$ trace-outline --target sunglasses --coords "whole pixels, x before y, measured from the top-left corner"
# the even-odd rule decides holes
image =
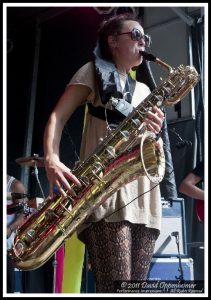
[[[145,43],[146,48],[147,47],[150,47],[151,43],[151,37],[149,35],[143,34],[142,35],[141,31],[135,28],[133,29],[131,30],[133,31],[122,33],[120,33],[117,35],[130,34],[132,40],[136,41],[140,41],[138,40],[144,39]]]

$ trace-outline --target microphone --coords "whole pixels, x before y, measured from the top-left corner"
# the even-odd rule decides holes
[[[176,238],[176,243],[179,243],[179,232],[177,231],[175,231],[170,234]]]
[[[29,194],[19,193],[11,192],[7,192],[7,200],[12,200],[24,198],[29,198]]]
[[[171,233],[171,235],[176,237],[179,236],[179,232],[177,231],[175,231]]]
[[[185,147],[188,146],[186,147],[191,147],[192,146],[192,142],[187,140],[180,140],[180,141],[176,143],[176,148],[180,149]]]

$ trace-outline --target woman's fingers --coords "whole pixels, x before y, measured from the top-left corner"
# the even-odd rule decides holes
[[[159,133],[162,127],[164,118],[165,117],[163,112],[158,108],[155,105],[152,110],[153,111],[148,111],[146,115],[145,122],[146,123],[149,130],[152,131],[157,134]]]
[[[51,163],[51,167],[46,169],[48,176],[49,184],[50,182],[49,191],[50,197],[52,198],[54,194],[59,192],[62,196],[66,197],[67,196],[66,192],[68,191],[71,195],[75,196],[75,192],[71,186],[73,182],[77,186],[81,187],[81,183],[80,182],[77,178],[71,171],[70,169],[66,167],[62,162],[56,164],[55,165]]]

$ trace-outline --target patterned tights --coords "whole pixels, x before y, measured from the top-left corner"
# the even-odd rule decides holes
[[[128,221],[116,222],[117,223],[106,222],[102,220],[102,221],[96,223],[92,223],[92,225],[81,233],[80,237],[86,245],[88,252],[91,265],[95,277],[96,285],[96,293],[114,293],[114,280],[146,280],[154,250],[155,242],[159,234],[159,230],[145,227],[143,224],[132,224]]]

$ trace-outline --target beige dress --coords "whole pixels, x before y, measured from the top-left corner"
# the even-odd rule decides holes
[[[140,224],[144,224],[148,227],[160,230],[161,224],[161,198],[159,185],[155,186],[145,175],[122,187],[97,208],[88,219],[85,224],[80,225],[78,228],[78,234],[87,227],[89,222],[95,222],[103,219],[107,222],[117,222],[126,220],[132,223]],[[106,122],[87,113],[81,145],[80,158],[84,160],[92,154],[98,144],[100,138],[106,136],[107,132]],[[73,77],[68,85],[87,85],[92,91],[92,92],[87,102],[95,106],[103,106],[101,102],[97,86],[93,62],[89,62],[79,69]],[[148,87],[143,83],[137,82],[133,95],[132,102],[133,106],[135,107],[144,99],[149,95],[150,91]],[[120,75],[120,82],[123,89],[125,83],[126,77]]]

